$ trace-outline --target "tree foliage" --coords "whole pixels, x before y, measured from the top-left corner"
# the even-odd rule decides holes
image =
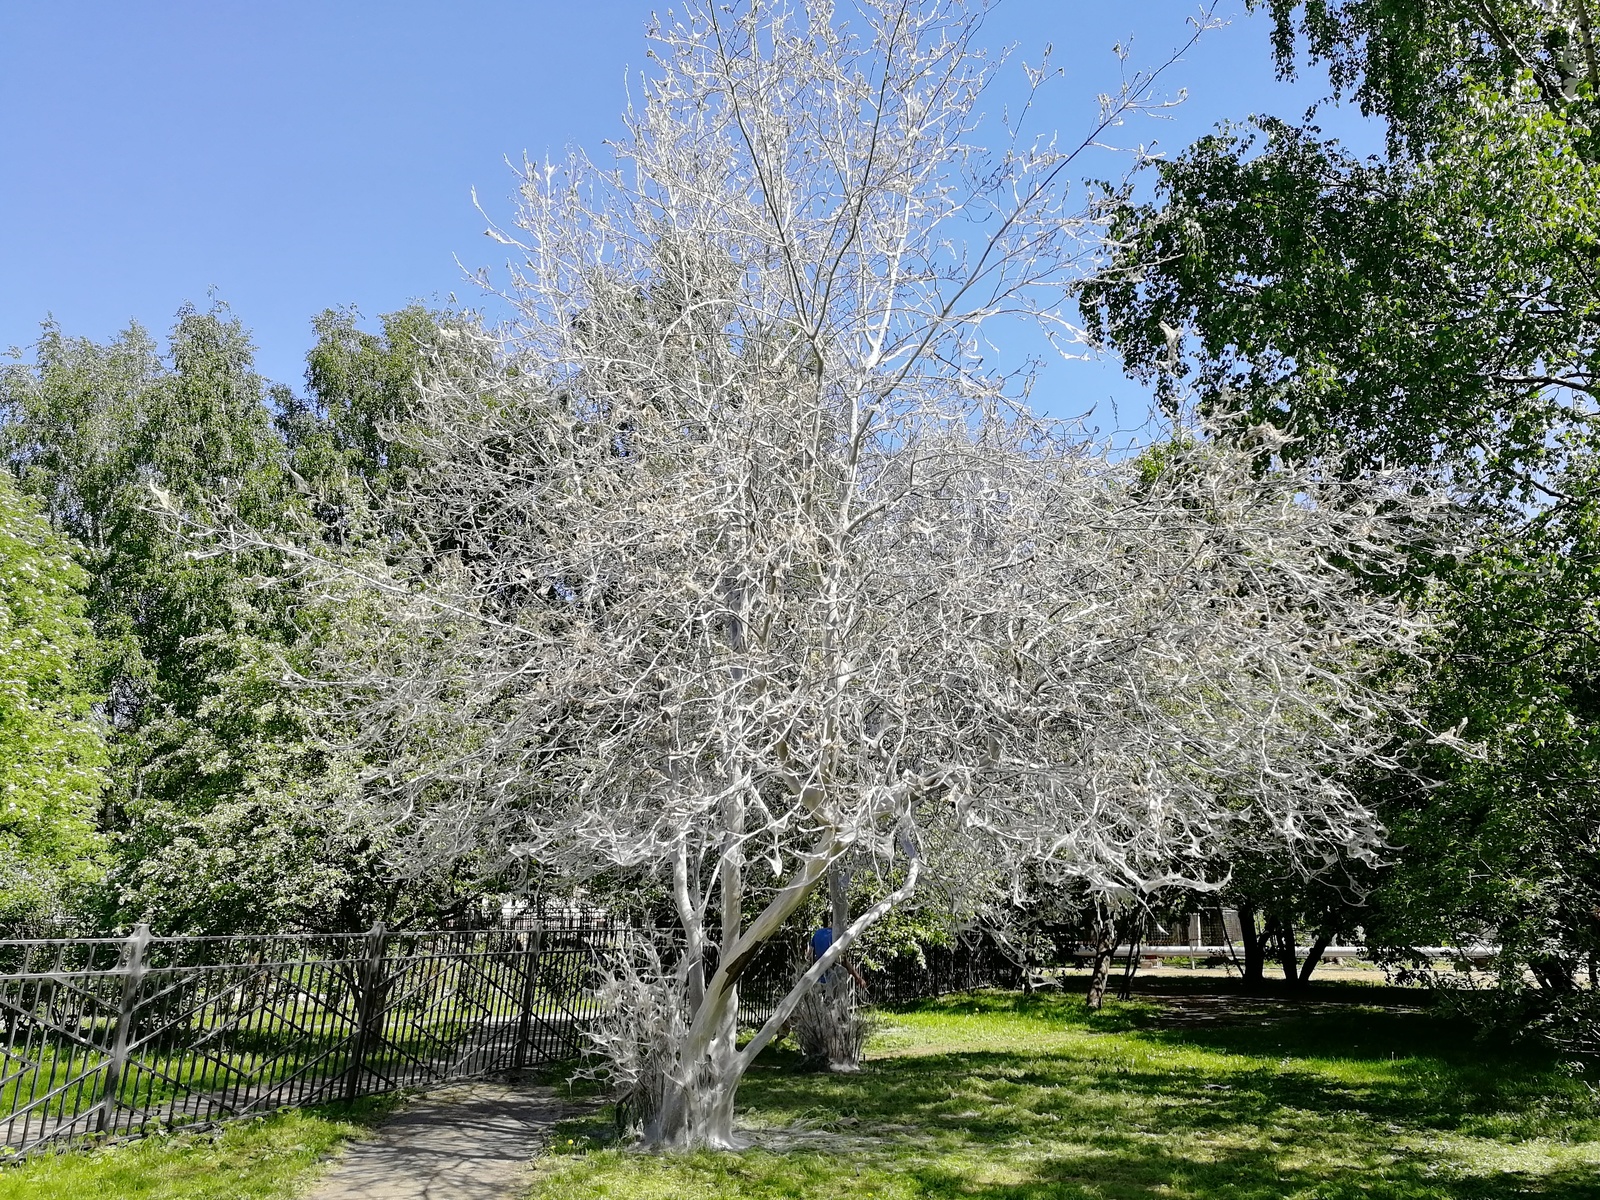
[[[1334,88],[1389,125],[1387,157],[1358,161],[1311,125],[1258,117],[1248,126],[1225,126],[1158,170],[1155,201],[1124,206],[1116,220],[1118,263],[1087,292],[1102,336],[1175,407],[1194,401],[1231,438],[1264,419],[1297,435],[1296,452],[1355,472],[1373,464],[1411,464],[1449,483],[1473,524],[1477,549],[1463,559],[1427,555],[1413,563],[1413,589],[1437,605],[1447,628],[1434,649],[1428,700],[1435,726],[1460,728],[1483,748],[1475,757],[1428,749],[1410,761],[1416,771],[1360,784],[1384,816],[1394,847],[1369,899],[1351,911],[1376,944],[1500,945],[1502,982],[1517,991],[1531,978],[1547,993],[1568,992],[1595,940],[1590,892],[1594,830],[1588,666],[1596,645],[1588,615],[1600,595],[1590,568],[1600,252],[1594,4],[1367,0],[1270,0],[1279,70],[1291,75],[1305,59],[1327,64]],[[1314,897],[1292,885],[1282,898],[1304,908]]]
[[[259,377],[248,333],[224,306],[181,309],[164,351],[136,325],[104,344],[69,336],[47,321],[28,361],[13,364],[0,377],[4,445],[18,487],[42,506],[85,572],[85,612],[98,633],[94,686],[105,694],[111,763],[100,825],[109,839],[110,868],[93,921],[115,924],[148,919],[164,932],[236,932],[293,928],[364,928],[379,915],[404,918],[452,901],[448,880],[403,883],[384,867],[373,835],[329,800],[352,787],[354,769],[315,738],[303,702],[283,681],[313,653],[329,619],[302,604],[293,576],[270,551],[214,558],[195,555],[162,511],[162,502],[185,507],[219,499],[257,528],[313,530],[323,537],[340,538],[403,469],[388,450],[388,424],[405,420],[419,354],[435,328],[433,316],[416,308],[385,317],[383,335],[365,334],[347,312],[320,316],[305,400]]]
[[[1479,757],[1433,763],[1427,789],[1403,788],[1386,806],[1400,853],[1382,891],[1380,939],[1401,948],[1417,945],[1499,946],[1504,983],[1519,993],[1526,973],[1553,997],[1573,992],[1600,948],[1600,809],[1593,797],[1600,771],[1600,504],[1594,460],[1587,457],[1562,476],[1562,490],[1577,498],[1539,513],[1515,537],[1495,541],[1461,567],[1445,593],[1451,642],[1433,686],[1432,706],[1441,721],[1460,722],[1485,744]]]
[[[12,932],[28,929],[29,922],[57,918],[80,890],[96,882],[104,866],[104,849],[95,824],[105,780],[106,754],[103,719],[95,710],[92,671],[98,652],[91,624],[85,618],[83,592],[88,579],[41,513],[0,475],[0,921]]]
[[[1452,136],[1447,132],[1481,86],[1505,95],[1518,90],[1523,79],[1532,84],[1538,104],[1557,116],[1600,100],[1600,64],[1594,40],[1600,12],[1592,0],[1249,0],[1250,9],[1268,11],[1274,24],[1274,55],[1281,75],[1293,77],[1302,56],[1326,66],[1336,96],[1351,95],[1365,112],[1387,122],[1393,152],[1424,160]]]
[[[1248,426],[1266,420],[1293,434],[1303,454],[1340,457],[1349,467],[1413,465],[1442,473],[1466,491],[1538,497],[1559,463],[1561,438],[1587,429],[1592,418],[1600,337],[1594,281],[1600,246],[1596,167],[1577,150],[1588,131],[1541,108],[1525,87],[1503,95],[1477,87],[1423,165],[1357,161],[1310,128],[1259,118],[1252,129],[1225,127],[1159,168],[1156,200],[1122,209],[1113,233],[1121,246],[1117,266],[1085,290],[1102,335],[1170,406],[1192,396],[1204,412]]]

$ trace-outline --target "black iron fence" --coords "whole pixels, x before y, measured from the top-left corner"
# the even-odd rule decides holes
[[[131,937],[0,942],[0,1030],[5,1058],[0,1080],[0,1162],[87,1135],[122,1137],[208,1124],[275,1110],[509,1072],[570,1058],[578,1051],[579,1023],[594,1011],[591,983],[605,951],[616,945],[621,930],[607,921],[585,918],[534,922],[525,928],[391,933],[380,926],[365,934],[238,937],[153,937],[141,926]]]

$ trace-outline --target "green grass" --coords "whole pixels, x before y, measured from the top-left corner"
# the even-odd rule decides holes
[[[757,1144],[741,1154],[639,1155],[609,1146],[607,1114],[560,1129],[531,1194],[541,1200],[701,1200],[714,1197],[1011,1200],[1051,1197],[1301,1200],[1459,1200],[1519,1196],[1592,1200],[1600,1196],[1600,1098],[1590,1083],[1565,1075],[1547,1058],[1476,1042],[1468,1029],[1390,1004],[1386,991],[1334,984],[1312,992],[1328,1004],[1242,1003],[1216,1021],[1184,1017],[1162,1005],[1182,1000],[1181,987],[1150,980],[1175,994],[1087,1015],[1077,997],[1025,998],[1007,995],[949,998],[890,1015],[861,1077],[801,1074],[791,1054],[768,1053],[742,1086],[740,1111]]]
[[[288,1112],[231,1125],[209,1133],[151,1138],[93,1149],[38,1156],[17,1167],[0,1168],[0,1200],[286,1200],[299,1195],[321,1171],[324,1159],[347,1140],[358,1137],[395,1105],[390,1097],[341,1108]]]

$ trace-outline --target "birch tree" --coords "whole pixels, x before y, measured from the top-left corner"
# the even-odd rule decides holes
[[[1403,489],[1346,483],[1337,496],[1274,462],[1270,441],[1245,452],[1177,442],[1160,459],[1118,460],[1021,405],[1023,379],[992,367],[985,337],[998,321],[1028,319],[1067,339],[1070,291],[1099,256],[1092,217],[1069,187],[1077,153],[1149,99],[1149,76],[1133,76],[1078,148],[996,121],[997,150],[976,144],[986,90],[1004,63],[977,45],[984,7],[950,0],[867,0],[842,8],[752,0],[730,10],[700,2],[652,30],[654,58],[615,161],[527,165],[517,221],[497,233],[515,252],[510,330],[453,329],[424,378],[410,441],[419,466],[376,529],[406,528],[362,558],[302,550],[299,560],[338,600],[349,634],[314,685],[369,738],[364,800],[428,862],[492,846],[573,876],[622,868],[661,882],[672,896],[682,947],[629,994],[650,1025],[630,1043],[610,1027],[619,1062],[655,1064],[640,1118],[647,1145],[732,1147],[737,1083],[805,993],[873,923],[978,844],[997,878],[1026,861],[1116,888],[1191,881],[1215,839],[1261,829],[1298,844],[1370,853],[1378,830],[1329,767],[1378,756],[1375,722],[1398,704],[1382,671],[1419,636],[1416,617],[1374,598],[1331,561],[1380,564],[1415,513]],[[885,874],[884,899],[856,915],[749,1042],[735,1041],[740,972],[846,856]],[[1027,69],[1034,96],[1051,73]]]

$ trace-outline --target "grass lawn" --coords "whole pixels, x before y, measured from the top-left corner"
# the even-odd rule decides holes
[[[1013,1200],[1053,1197],[1468,1199],[1482,1197],[1600,1198],[1600,1088],[1561,1073],[1549,1059],[1475,1041],[1470,1030],[1394,1004],[1388,991],[1348,984],[1323,984],[1305,1004],[1208,997],[1166,980],[1148,980],[1140,989],[1168,993],[1089,1015],[1076,995],[1026,998],[1002,994],[947,998],[888,1015],[864,1074],[854,1078],[797,1073],[792,1055],[768,1052],[742,1086],[739,1107],[756,1145],[741,1154],[640,1155],[610,1146],[606,1115],[561,1128],[530,1195],[540,1200],[700,1200],[710,1197]]]
[[[357,1137],[393,1107],[393,1100],[382,1098],[353,1106],[282,1113],[200,1134],[150,1138],[91,1150],[38,1156],[17,1167],[0,1168],[0,1200],[287,1200],[298,1195],[321,1172],[323,1159],[349,1138]]]

